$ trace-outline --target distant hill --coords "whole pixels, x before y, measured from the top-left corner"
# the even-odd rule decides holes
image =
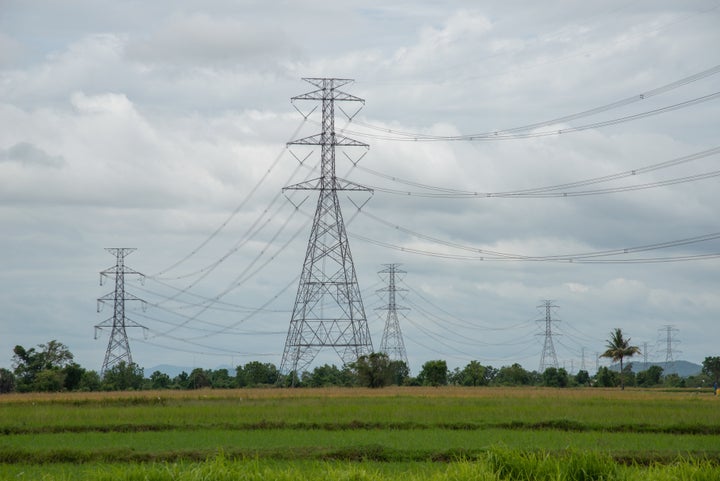
[[[701,373],[702,367],[701,365],[682,360],[675,361],[670,363],[666,366],[666,362],[646,362],[629,360],[623,364],[632,364],[631,370],[635,373],[645,371],[652,366],[658,366],[663,368],[663,375],[673,374],[677,374],[681,377],[687,377],[697,375]],[[614,364],[608,368],[619,372],[619,364]]]

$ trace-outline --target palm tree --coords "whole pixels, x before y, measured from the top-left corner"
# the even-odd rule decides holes
[[[610,358],[615,362],[619,361],[620,365],[620,370],[621,390],[624,390],[623,367],[623,359],[640,353],[639,347],[630,345],[630,338],[625,339],[620,328],[616,328],[611,334],[606,344],[607,350],[600,356],[603,357]]]

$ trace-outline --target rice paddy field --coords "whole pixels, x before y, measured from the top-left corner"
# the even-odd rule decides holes
[[[260,389],[197,391],[148,391],[129,393],[12,394],[0,396],[0,479],[86,480],[259,480],[264,479],[439,480],[720,480],[720,399],[708,391],[689,391],[517,388],[439,388],[398,387],[375,390],[354,388],[302,389]]]

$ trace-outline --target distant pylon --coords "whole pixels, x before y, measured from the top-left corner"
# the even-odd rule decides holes
[[[552,319],[551,309],[559,307],[554,305],[552,300],[545,300],[543,305],[537,306],[539,308],[545,307],[545,329],[544,333],[539,335],[544,335],[544,344],[541,356],[539,368],[540,373],[544,372],[549,367],[558,368],[558,361],[553,342],[552,323],[558,321]]]
[[[664,368],[665,374],[669,374],[670,369],[673,368],[675,363],[674,356],[675,353],[681,352],[673,348],[673,344],[680,343],[677,339],[673,337],[673,332],[679,332],[679,330],[675,328],[671,325],[666,325],[659,331],[665,331],[666,335],[665,344],[666,342]]]
[[[407,273],[397,268],[400,264],[385,264],[386,268],[378,273],[388,275],[388,288],[378,289],[378,292],[388,292],[388,304],[377,309],[382,310],[387,310],[387,316],[380,346],[380,352],[387,354],[390,359],[404,362],[406,366],[409,366],[407,355],[398,318],[397,313],[398,310],[407,310],[407,308],[396,305],[396,292],[405,290],[396,287],[396,275]]]
[[[130,347],[126,331],[126,327],[139,327],[145,329],[145,327],[127,318],[125,314],[125,301],[141,301],[144,306],[145,301],[125,291],[125,285],[124,278],[125,274],[130,274],[142,276],[139,272],[132,270],[124,265],[124,257],[134,251],[134,248],[107,248],[106,250],[116,256],[116,265],[100,272],[100,285],[102,285],[105,277],[115,276],[115,290],[96,300],[98,313],[106,302],[112,302],[114,308],[112,317],[95,326],[95,340],[99,329],[111,327],[111,333],[100,375],[103,376],[106,371],[122,361],[129,365],[133,363]]]
[[[352,363],[361,356],[372,352],[372,343],[337,193],[343,190],[372,192],[371,189],[337,177],[335,173],[335,147],[368,147],[368,145],[336,134],[334,126],[334,110],[336,101],[365,102],[359,98],[338,90],[353,80],[330,78],[304,78],[318,89],[291,99],[320,101],[322,105],[322,133],[290,142],[289,145],[321,145],[321,177],[290,186],[286,190],[319,190],[318,201],[280,367],[281,374],[294,372],[298,375],[309,366],[322,348],[332,347],[345,364]]]
[[[599,367],[600,353],[596,351],[595,354],[595,372],[598,373],[599,371]]]

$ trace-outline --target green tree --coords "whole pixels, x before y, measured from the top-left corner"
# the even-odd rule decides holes
[[[678,373],[672,373],[665,376],[663,380],[663,385],[667,387],[682,388],[686,387],[685,379],[681,378]]]
[[[646,370],[638,372],[636,376],[636,381],[638,386],[645,387],[651,387],[659,385],[662,383],[662,378],[663,368],[657,365],[652,365]]]
[[[52,340],[45,344],[38,345],[42,350],[43,359],[46,369],[59,368],[63,368],[72,362],[74,357],[67,346],[55,340]]]
[[[15,376],[11,371],[5,368],[0,368],[0,394],[13,392],[15,389],[15,385],[16,381]]]
[[[274,385],[278,381],[279,373],[277,367],[271,363],[262,363],[258,361],[251,361],[243,367],[238,366],[236,378],[238,387],[252,387],[260,385]]]
[[[584,386],[588,385],[590,381],[590,377],[588,371],[586,370],[579,370],[575,377],[575,381],[578,385],[583,386]]]
[[[222,368],[210,372],[210,379],[211,385],[213,389],[229,389],[233,388],[237,386],[236,380],[230,376],[227,369]]]
[[[499,369],[494,379],[494,384],[504,386],[509,386],[530,385],[533,381],[533,377],[532,373],[526,370],[518,363],[515,363],[510,366],[504,366]]]
[[[544,386],[551,387],[567,387],[569,383],[569,377],[567,371],[563,368],[548,367],[541,375],[542,381]]]
[[[296,370],[291,370],[288,374],[284,375],[278,377],[278,385],[282,387],[302,387],[302,381],[301,377]]]
[[[17,383],[18,391],[40,391],[55,390],[55,383],[61,376],[56,373],[43,374],[42,379],[37,378],[44,371],[61,371],[73,361],[73,355],[69,350],[67,346],[55,340],[52,340],[45,344],[41,344],[34,348],[27,349],[17,344],[13,350],[13,365]]]
[[[637,386],[636,375],[632,368],[632,363],[628,363],[624,368],[622,372],[621,378],[624,382],[626,386]]]
[[[455,381],[457,384],[465,386],[484,386],[488,384],[487,373],[487,368],[475,360],[472,360],[461,370],[457,374]]]
[[[61,370],[64,375],[64,389],[68,391],[75,391],[79,389],[81,380],[83,375],[86,370],[78,364],[74,362],[68,364]]]
[[[151,374],[150,379],[152,389],[168,389],[172,382],[168,374],[156,370]]]
[[[613,362],[620,362],[620,380],[621,390],[624,390],[625,386],[623,375],[623,360],[641,352],[640,351],[639,347],[630,344],[630,338],[625,338],[620,328],[616,328],[611,334],[606,344],[606,351],[600,356],[602,357],[611,358]]]
[[[144,370],[134,363],[127,364],[125,361],[121,361],[106,371],[103,376],[102,385],[103,390],[112,391],[137,390],[141,389],[144,379]]]
[[[351,366],[361,386],[373,388],[378,388],[386,386],[392,383],[393,379],[393,373],[391,369],[391,362],[389,356],[385,353],[379,353],[373,352],[372,354],[360,356],[356,362],[351,364]]]
[[[78,387],[82,391],[97,391],[101,389],[101,380],[99,374],[95,371],[89,370],[85,370],[83,373]]]
[[[65,375],[60,369],[44,369],[38,373],[33,383],[33,391],[50,392],[59,392],[63,390],[65,381]]]
[[[175,389],[189,389],[189,374],[183,370],[181,373],[176,376],[173,380],[172,387]]]
[[[211,384],[209,372],[201,368],[194,368],[191,372],[188,378],[188,387],[191,389],[200,389],[204,388],[211,387]]]
[[[418,376],[418,381],[423,385],[429,385],[435,387],[448,384],[448,370],[446,360],[432,360],[424,363]]]
[[[713,356],[709,357],[706,357],[702,363],[702,372],[711,378],[716,383],[720,384],[720,356]]]
[[[608,367],[602,366],[598,371],[595,377],[596,379],[596,387],[614,387],[618,385],[618,373],[607,368]]]
[[[391,384],[400,386],[404,385],[410,376],[410,370],[408,366],[404,361],[398,360],[391,360],[390,363],[389,368],[391,372]]]
[[[303,372],[302,377],[302,384],[308,387],[319,387],[342,386],[344,382],[344,376],[342,370],[335,365],[325,364],[320,366],[316,366],[312,371]]]

